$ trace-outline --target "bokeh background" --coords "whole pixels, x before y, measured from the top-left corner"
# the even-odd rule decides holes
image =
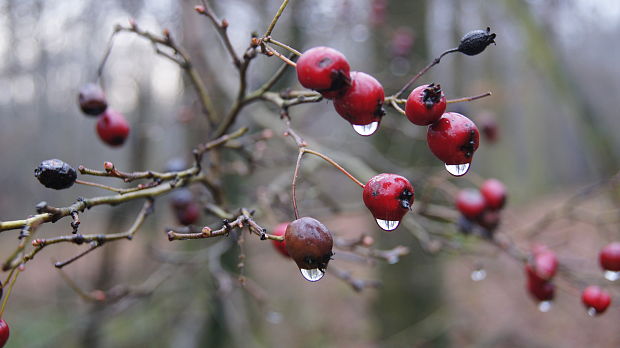
[[[459,237],[453,225],[432,225],[431,229],[451,236],[452,247],[431,256],[417,231],[402,228],[391,234],[380,232],[361,203],[358,188],[332,168],[310,158],[305,162],[299,189],[301,214],[319,217],[339,237],[371,234],[383,248],[406,244],[413,252],[394,265],[359,264],[336,258],[331,265],[352,271],[355,277],[380,279],[385,286],[358,293],[331,275],[313,285],[303,280],[294,265],[273,252],[270,245],[246,235],[246,275],[253,290],[240,289],[232,276],[228,287],[222,285],[219,267],[236,273],[237,251],[234,245],[219,259],[219,241],[167,242],[164,227],[176,224],[164,197],[157,200],[156,212],[133,240],[110,244],[64,269],[70,283],[51,265],[79,252],[74,245],[47,248],[28,264],[16,285],[4,316],[11,326],[10,347],[584,347],[618,347],[620,334],[615,327],[620,315],[615,305],[603,317],[589,318],[570,285],[561,287],[551,312],[541,313],[526,292],[522,266],[483,241]],[[480,122],[489,118],[499,123],[500,139],[498,143],[482,142],[468,176],[450,181],[461,188],[475,185],[477,178],[498,177],[509,187],[510,203],[500,230],[526,249],[533,241],[547,243],[559,253],[561,263],[590,280],[600,276],[596,259],[599,248],[618,236],[618,224],[580,223],[563,219],[533,236],[522,232],[546,212],[562,204],[583,187],[612,176],[619,168],[620,140],[617,100],[620,89],[619,55],[620,1],[466,0],[292,0],[272,36],[300,50],[319,45],[331,46],[346,54],[353,70],[366,71],[381,81],[388,95],[399,89],[413,74],[444,50],[455,46],[465,32],[490,26],[498,41],[479,56],[448,55],[420,81],[439,82],[450,99],[492,91],[491,98],[449,107]],[[228,109],[235,95],[238,77],[210,22],[193,11],[197,1],[0,0],[0,212],[0,221],[19,219],[31,214],[39,201],[65,207],[77,198],[106,194],[94,188],[76,187],[63,191],[46,190],[32,177],[32,170],[44,159],[59,158],[71,164],[99,169],[106,160],[125,170],[162,169],[171,158],[189,158],[193,145],[206,140],[205,122],[195,102],[195,94],[178,67],[155,53],[148,42],[132,34],[118,34],[103,76],[110,105],[126,115],[133,127],[129,142],[121,149],[108,148],[97,139],[94,119],[81,115],[76,104],[78,86],[93,81],[115,24],[134,18],[140,27],[159,34],[164,27],[189,51],[220,111]],[[391,109],[372,138],[359,137],[326,101],[291,109],[292,123],[305,139],[355,172],[363,181],[379,172],[396,172],[409,178],[418,189],[443,174],[443,165],[426,149],[424,128],[414,126]],[[276,136],[251,148],[258,160],[251,166],[238,154],[227,157],[232,173],[225,178],[232,208],[244,206],[258,209],[258,221],[268,227],[291,218],[288,190],[297,152],[281,135],[284,127],[275,108],[256,103],[242,113],[237,125],[248,125],[254,135],[271,128]],[[263,33],[281,2],[277,0],[211,0],[216,13],[230,22],[229,33],[238,53],[246,49],[252,32]],[[128,228],[140,205],[128,204],[118,207],[98,207],[82,215],[82,233],[116,232]],[[581,201],[584,211],[617,213],[617,190],[604,190]],[[250,68],[250,88],[255,88],[270,77],[281,62],[261,55]],[[128,291],[129,295],[104,305],[83,300],[71,286],[85,290]],[[0,233],[0,255],[7,255],[16,245],[17,230]],[[40,228],[42,237],[69,233],[70,224],[65,220]],[[275,89],[300,88],[291,69]],[[484,268],[487,279],[473,282],[470,272]],[[261,200],[267,195],[278,202],[271,208]],[[218,224],[217,220],[205,214],[201,224]]]

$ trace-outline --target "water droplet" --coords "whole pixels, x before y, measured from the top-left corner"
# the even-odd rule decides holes
[[[392,231],[396,229],[399,225],[400,221],[392,221],[386,220],[376,219],[376,221],[379,227],[386,231]]]
[[[597,310],[593,307],[588,307],[587,310],[587,314],[592,317],[596,316],[598,314]]]
[[[615,281],[619,279],[620,279],[620,272],[612,271],[606,271],[604,272],[604,276],[607,280],[611,281]]]
[[[399,257],[396,255],[391,255],[386,259],[387,263],[391,265],[399,262]]]
[[[303,277],[307,280],[313,282],[315,282],[319,280],[324,276],[324,272],[316,268],[314,269],[300,269],[300,271]]]
[[[265,314],[265,318],[269,323],[274,324],[279,324],[281,323],[283,319],[283,315],[281,313],[274,311],[270,311]]]
[[[477,282],[485,279],[487,275],[486,271],[483,269],[480,269],[472,271],[470,276],[472,280]]]
[[[355,131],[359,134],[363,136],[369,136],[373,134],[377,131],[379,124],[380,123],[376,121],[365,125],[357,125],[353,124],[352,126]]]
[[[468,171],[470,167],[470,163],[467,163],[463,164],[459,164],[453,165],[445,164],[446,169],[451,175],[456,176],[461,176],[465,175]]]
[[[552,302],[550,301],[541,301],[540,303],[539,301],[538,307],[539,311],[545,313],[550,311],[552,306]]]

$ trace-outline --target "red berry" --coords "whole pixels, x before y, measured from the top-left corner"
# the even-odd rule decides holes
[[[302,86],[318,91],[327,99],[331,99],[343,93],[350,84],[350,67],[344,55],[335,49],[320,46],[310,49],[303,53],[297,61],[296,66],[298,79]]]
[[[534,275],[542,280],[547,281],[551,279],[556,273],[558,265],[558,261],[555,252],[542,245],[537,245],[533,247],[533,254],[530,260],[530,268]]]
[[[430,126],[427,133],[427,142],[430,149],[434,155],[448,165],[457,165],[471,163],[474,152],[478,149],[479,143],[479,132],[475,124],[468,118],[460,114],[452,112],[449,112],[442,115],[442,117]]]
[[[372,214],[375,219],[382,220],[382,222],[377,221],[382,228],[389,231],[394,229],[399,225],[393,223],[382,226],[383,221],[389,222],[398,222],[409,211],[414,200],[414,189],[410,182],[404,177],[394,174],[383,173],[375,176],[368,181],[364,187],[363,192],[363,201]]]
[[[190,190],[185,188],[183,188],[174,192],[171,197],[171,205],[175,216],[178,222],[182,225],[191,225],[195,223],[199,218],[200,214],[200,205],[193,200],[193,196]]]
[[[7,323],[4,319],[0,319],[0,348],[5,346],[6,342],[8,341],[10,332],[9,327]]]
[[[107,106],[107,101],[104,93],[100,86],[92,83],[88,83],[80,88],[78,98],[79,105],[83,113],[94,116],[98,115],[102,113],[106,110]]]
[[[496,179],[489,179],[484,181],[480,188],[480,191],[486,202],[487,208],[497,210],[503,208],[506,202],[507,192],[506,188],[502,182]]]
[[[290,256],[286,248],[286,241],[284,240],[280,241],[274,240],[272,240],[272,244],[275,249],[284,256],[286,257],[290,257]],[[277,225],[275,229],[273,231],[273,235],[280,236],[284,236],[288,225],[288,223],[282,223],[278,225]]]
[[[107,144],[114,147],[121,146],[126,140],[130,131],[130,125],[122,114],[109,108],[99,117],[96,127],[97,132],[102,141]]]
[[[446,107],[446,99],[440,85],[429,84],[431,85],[423,85],[416,88],[410,93],[406,103],[405,110],[407,118],[415,125],[426,126],[435,122],[444,114]]]
[[[600,252],[599,257],[600,264],[603,269],[608,271],[619,272],[620,270],[620,242],[613,242],[604,247]]]
[[[499,224],[501,220],[501,216],[499,211],[486,209],[477,217],[476,222],[482,227],[492,234]],[[490,235],[485,235],[488,237],[493,237]]]
[[[548,281],[540,282],[536,282],[528,281],[527,288],[532,297],[539,301],[549,301],[553,300],[555,293],[555,285]]]
[[[310,217],[303,217],[288,224],[285,234],[285,239],[286,249],[291,258],[294,260],[299,268],[308,270],[317,269],[322,272],[325,270],[332,255],[333,239],[331,234],[327,228],[319,221]]]
[[[469,188],[461,190],[457,195],[456,200],[456,207],[462,215],[471,220],[476,218],[481,215],[484,210],[486,206],[485,201],[481,194],[478,190]]]
[[[334,101],[334,106],[339,115],[341,116],[353,125],[368,125],[375,122],[378,124],[385,113],[383,106],[385,96],[383,87],[374,77],[362,72],[351,72],[351,87],[341,97],[337,97]],[[361,135],[371,135],[371,133]]]
[[[593,314],[602,314],[609,306],[611,302],[611,296],[606,290],[602,289],[597,286],[592,285],[583,290],[582,295],[582,302],[588,309],[592,308],[596,312]]]
[[[490,143],[496,143],[499,139],[499,126],[495,117],[493,114],[487,112],[482,115],[478,118],[476,122],[480,125],[480,130],[482,134],[486,141]]]

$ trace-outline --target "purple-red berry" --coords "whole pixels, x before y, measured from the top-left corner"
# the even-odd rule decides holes
[[[102,113],[106,110],[108,105],[107,100],[103,91],[99,85],[92,83],[88,83],[80,88],[78,97],[78,101],[80,108],[84,114],[94,116],[100,115]]]
[[[4,347],[9,338],[10,331],[7,323],[4,319],[0,319],[0,348]]]
[[[601,250],[599,254],[599,258],[600,264],[603,269],[607,271],[620,272],[620,242],[614,242],[607,245]]]
[[[298,267],[305,270],[316,270],[324,272],[332,256],[333,239],[331,233],[322,223],[315,219],[310,217],[303,217],[289,223],[286,229],[285,236],[286,249],[291,258],[295,261]]]
[[[96,126],[97,133],[102,141],[110,146],[117,147],[123,145],[127,138],[130,132],[130,126],[128,122],[122,114],[109,108],[99,117]]]

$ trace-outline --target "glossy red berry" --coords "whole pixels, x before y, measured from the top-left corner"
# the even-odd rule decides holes
[[[486,206],[485,201],[479,190],[469,188],[461,190],[457,195],[456,200],[456,207],[462,215],[471,220],[475,219],[482,214]]]
[[[350,86],[350,66],[344,55],[335,49],[321,46],[310,49],[303,53],[297,61],[296,66],[298,79],[302,86],[320,92],[325,98],[330,99],[342,94]]]
[[[98,115],[102,113],[106,110],[107,106],[107,101],[104,93],[100,86],[92,83],[88,83],[80,88],[78,97],[78,101],[80,108],[84,114],[94,116]]]
[[[427,142],[430,149],[434,155],[448,165],[456,165],[467,164],[472,161],[473,155],[479,145],[479,132],[475,124],[468,118],[460,114],[452,112],[449,112],[442,115],[442,117],[430,126],[427,133]]]
[[[614,242],[605,246],[600,252],[599,257],[600,265],[604,270],[616,272],[620,272],[620,242]]]
[[[542,280],[548,281],[553,278],[557,271],[558,266],[558,262],[556,254],[551,250],[544,246],[540,245],[533,246],[533,253],[529,265],[534,275]]]
[[[281,254],[286,257],[290,257],[290,256],[286,248],[286,241],[284,240],[280,241],[274,240],[272,240],[272,244],[275,249]],[[288,225],[288,223],[281,223],[277,225],[273,231],[273,235],[280,236],[284,236]]]
[[[332,256],[333,239],[331,233],[322,223],[315,219],[310,217],[302,217],[288,224],[285,234],[285,239],[286,249],[291,258],[295,261],[298,267],[303,270],[317,270],[322,273],[326,268]]]
[[[429,85],[423,85],[416,88],[410,93],[405,106],[406,115],[410,122],[416,125],[425,126],[429,125],[435,122],[444,114],[446,107],[446,97],[441,89],[440,85],[431,84]]]
[[[4,347],[9,338],[10,331],[7,323],[4,319],[0,319],[0,348]]]
[[[98,118],[96,129],[99,136],[102,141],[107,144],[114,147],[121,146],[126,140],[130,131],[130,126],[128,122],[122,114],[109,108]]]
[[[506,188],[502,182],[496,179],[489,179],[484,181],[480,188],[480,191],[485,201],[488,208],[496,210],[503,208],[506,202],[507,192]]]
[[[602,314],[608,308],[611,303],[611,296],[606,290],[602,289],[597,286],[592,285],[584,289],[582,293],[582,301],[588,310],[593,309],[593,314]]]
[[[398,223],[410,209],[414,200],[414,188],[408,180],[400,175],[384,173],[375,176],[366,183],[363,190],[363,201],[372,214],[381,228],[388,231],[394,230],[398,225]]]
[[[383,87],[375,78],[362,72],[351,72],[351,87],[341,96],[334,99],[334,106],[339,115],[351,123],[359,134],[364,135],[370,135],[376,131],[378,125],[385,113],[383,106],[385,96]],[[355,126],[369,126],[365,131]]]

